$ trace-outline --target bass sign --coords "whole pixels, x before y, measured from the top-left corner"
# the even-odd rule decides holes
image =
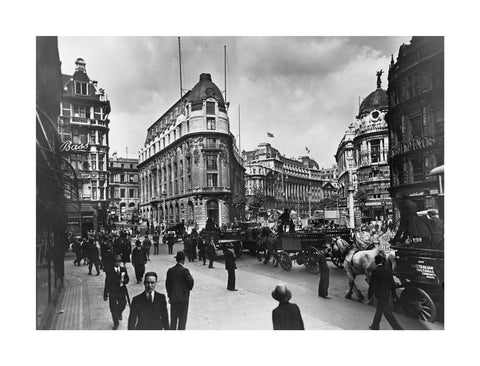
[[[60,147],[60,151],[63,152],[78,152],[87,151],[89,147],[89,143],[81,144],[75,144],[70,140],[63,142]]]

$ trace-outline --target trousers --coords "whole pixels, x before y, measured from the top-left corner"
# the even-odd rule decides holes
[[[188,305],[189,305],[188,301],[181,301],[179,302],[171,302],[170,310],[171,312],[171,317],[170,330],[185,330],[186,326],[188,310]]]
[[[236,281],[235,273],[235,269],[227,269],[228,276],[227,285],[227,289],[230,290],[234,290],[235,288],[235,279]]]
[[[114,297],[110,296],[109,299],[109,305],[112,316],[113,322],[115,326],[118,326],[120,318],[122,314],[126,307],[126,298],[124,297]]]
[[[136,279],[138,281],[142,281],[144,273],[145,273],[145,264],[141,263],[143,264],[135,264],[134,267]]]
[[[392,307],[390,299],[383,299],[377,298],[377,305],[376,310],[373,321],[371,327],[374,329],[379,329],[380,322],[383,314],[389,323],[393,330],[398,330],[404,330],[403,329],[398,322],[394,316],[392,311]]]

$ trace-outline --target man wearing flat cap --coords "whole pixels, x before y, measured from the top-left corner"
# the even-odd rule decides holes
[[[129,277],[126,268],[120,264],[122,264],[122,259],[120,255],[116,255],[114,258],[114,269],[106,273],[104,292],[104,301],[109,300],[109,305],[113,321],[113,330],[118,329],[119,324],[119,320],[122,320],[122,314],[126,306],[127,289],[126,286],[129,282]]]
[[[185,330],[186,328],[189,300],[189,295],[194,285],[194,281],[188,269],[183,266],[185,261],[185,253],[182,251],[178,251],[175,257],[176,261],[176,265],[168,269],[166,279],[166,288],[169,300],[171,317],[170,326],[170,330]]]
[[[280,303],[272,312],[273,330],[305,330],[303,320],[299,308],[296,304],[288,302],[292,296],[290,291],[285,284],[278,284],[272,293],[272,297]]]

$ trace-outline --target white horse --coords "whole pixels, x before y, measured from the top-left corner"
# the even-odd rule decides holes
[[[389,242],[383,237],[378,237],[370,241],[361,240],[356,232],[353,244],[350,244],[346,241],[340,238],[334,240],[333,250],[338,251],[345,255],[344,266],[349,282],[349,288],[345,296],[348,299],[352,298],[352,292],[354,292],[356,297],[359,302],[363,302],[365,298],[354,282],[357,275],[365,274],[367,283],[370,283],[370,277],[372,272],[376,267],[374,259],[376,255],[382,255],[386,260],[387,265],[394,266],[395,253],[388,247],[388,251],[385,244]],[[369,297],[369,304],[373,303],[373,297]]]

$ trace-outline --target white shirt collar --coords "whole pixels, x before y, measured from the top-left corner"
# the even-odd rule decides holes
[[[152,297],[152,302],[154,302],[154,300],[155,294],[154,296],[155,292],[156,291],[152,291],[151,295]],[[148,297],[149,295],[147,291],[146,294],[147,299],[148,301]]]

